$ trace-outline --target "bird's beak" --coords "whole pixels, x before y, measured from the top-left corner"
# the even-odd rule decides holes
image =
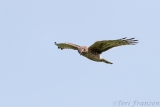
[[[78,51],[81,56],[83,52],[83,49],[79,49]]]
[[[82,52],[79,51],[79,54],[82,55]]]
[[[82,55],[81,51],[80,53],[79,51],[80,55]]]

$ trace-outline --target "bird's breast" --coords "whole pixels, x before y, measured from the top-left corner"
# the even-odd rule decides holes
[[[88,53],[83,53],[82,55],[87,58],[91,60],[98,61],[100,61],[100,55],[87,52]]]

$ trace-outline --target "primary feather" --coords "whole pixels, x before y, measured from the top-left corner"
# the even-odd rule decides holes
[[[55,41],[55,45],[59,46],[58,47],[58,48],[65,49],[72,49],[77,50],[79,48],[77,47],[81,47],[80,46],[70,43],[65,42],[67,43],[58,43],[58,45]]]

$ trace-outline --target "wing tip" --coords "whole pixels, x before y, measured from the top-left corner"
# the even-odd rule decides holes
[[[128,37],[123,37],[125,38],[120,38],[122,39],[126,39]]]
[[[128,38],[126,37],[121,39],[122,40],[127,40],[137,42],[140,41],[134,38],[136,37],[130,38],[126,39]]]

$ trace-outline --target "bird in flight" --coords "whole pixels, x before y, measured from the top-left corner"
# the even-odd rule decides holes
[[[139,40],[135,40],[135,38],[133,38],[127,39],[126,37],[124,38],[123,38],[115,40],[108,40],[96,41],[95,43],[88,47],[86,46],[81,46],[74,44],[66,42],[67,43],[56,43],[55,41],[55,45],[57,45],[59,50],[60,48],[61,50],[66,49],[71,49],[76,50],[80,53],[79,54],[91,60],[98,62],[103,62],[109,64],[113,64],[113,63],[108,61],[100,56],[101,53],[106,51],[110,49],[118,46],[127,45],[134,45],[139,42],[137,41]]]

